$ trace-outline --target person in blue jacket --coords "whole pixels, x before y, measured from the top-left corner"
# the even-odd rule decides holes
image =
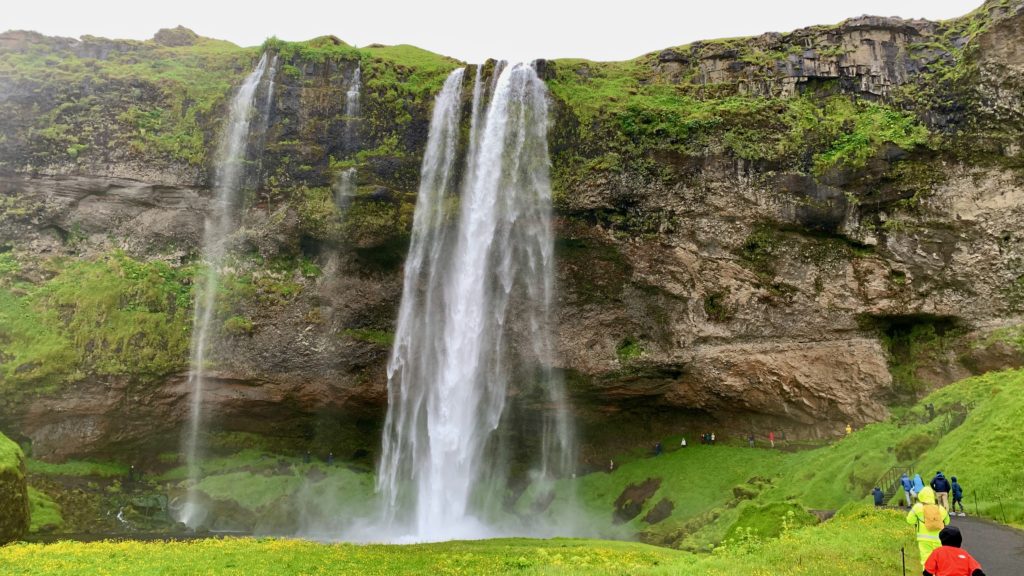
[[[905,500],[907,509],[913,505],[914,500],[914,496],[912,496],[913,488],[913,483],[907,473],[904,473],[901,478],[900,481],[904,491]]]
[[[962,487],[958,482],[956,477],[952,475],[951,479],[952,499],[952,503],[950,511],[951,514],[956,514],[955,510],[958,504],[960,508],[959,516],[964,518],[965,514],[964,507],[962,503],[963,493]]]
[[[932,480],[930,485],[935,492],[937,497],[937,504],[949,510],[949,494],[951,490],[950,484],[941,471],[938,471]]]
[[[913,483],[911,496],[913,501],[916,501],[917,497],[921,492],[924,488],[923,480],[919,474],[915,474],[913,478]]]
[[[872,494],[875,507],[882,507],[884,504],[884,492],[877,486],[873,489]]]

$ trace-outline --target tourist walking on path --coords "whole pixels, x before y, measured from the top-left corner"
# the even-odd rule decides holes
[[[685,436],[681,439],[680,447],[682,448],[686,448],[687,446],[687,442]]]
[[[924,563],[923,576],[985,576],[981,566],[967,551],[962,549],[962,536],[958,527],[948,526],[940,531],[939,536],[941,546],[933,551]]]
[[[769,440],[771,448],[775,448],[775,435],[774,431],[770,431],[768,435]]]
[[[957,482],[957,477],[953,476],[951,479],[952,504],[950,510],[949,510],[951,514],[955,514],[957,506],[959,505],[960,511],[958,515],[961,517],[965,516],[964,506],[962,505],[963,491],[962,486]]]
[[[929,487],[924,487],[918,495],[918,502],[911,508],[906,517],[907,523],[915,527],[922,568],[932,552],[941,546],[939,535],[942,529],[950,523],[950,517],[946,509],[935,503],[935,491]]]
[[[851,424],[847,424],[845,429],[846,435],[850,435],[852,433],[853,429]]]
[[[901,478],[900,481],[904,491],[906,507],[909,508],[913,505],[913,483],[908,474],[904,473]]]
[[[948,510],[949,506],[949,493],[951,489],[949,482],[945,477],[941,471],[938,471],[930,483],[931,488],[936,492],[937,499],[937,503]]]
[[[748,434],[748,439],[747,437],[749,447],[754,449],[755,445],[755,437],[753,433],[752,432]]]
[[[875,507],[882,507],[884,504],[884,492],[877,486],[873,489],[872,494]]]
[[[716,440],[716,436],[714,432],[711,432],[709,436],[709,441],[711,445],[714,445]]]

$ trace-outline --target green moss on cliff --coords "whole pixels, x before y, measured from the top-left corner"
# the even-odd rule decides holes
[[[907,150],[931,144],[930,133],[913,114],[879,102],[872,102],[834,93],[809,91],[787,99],[738,94],[717,95],[693,84],[669,82],[657,73],[652,58],[647,56],[629,62],[600,63],[577,60],[561,60],[556,63],[556,76],[548,84],[579,128],[561,159],[580,171],[593,170],[592,158],[615,158],[612,169],[626,165],[642,169],[652,151],[668,150],[691,157],[726,152],[742,159],[784,167],[792,171],[821,175],[833,170],[857,170],[882,151],[883,145],[892,144]]]
[[[20,538],[28,529],[30,520],[28,496],[24,473],[23,455],[19,446],[2,434],[0,434],[0,545]]]
[[[0,388],[11,397],[33,390],[51,390],[63,383],[87,376],[129,376],[145,382],[181,368],[187,356],[191,321],[190,298],[191,294],[189,269],[175,269],[160,261],[139,262],[119,252],[92,260],[51,260],[44,264],[52,278],[38,284],[8,281],[0,283],[0,352],[6,360],[0,367]]]
[[[0,145],[1,156],[7,163],[19,159],[41,165],[123,154],[116,149],[131,150],[138,157],[164,158],[197,166],[204,165],[222,106],[230,94],[232,85],[249,69],[257,53],[223,41],[201,38],[193,45],[169,47],[150,42],[92,40],[96,48],[70,49],[42,36],[24,42],[19,48],[0,52],[0,79],[33,96],[29,98],[13,97],[0,104],[0,116],[14,129]],[[31,156],[22,156],[26,148]]]
[[[29,529],[30,533],[45,532],[55,530],[61,528],[64,524],[64,520],[61,513],[61,507],[51,498],[47,494],[32,487],[28,487],[28,492],[31,514],[31,521]]]

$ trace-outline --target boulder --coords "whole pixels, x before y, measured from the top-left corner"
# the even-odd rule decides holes
[[[30,521],[30,512],[25,473],[24,457],[19,446],[0,433],[0,545],[20,539],[27,532]]]

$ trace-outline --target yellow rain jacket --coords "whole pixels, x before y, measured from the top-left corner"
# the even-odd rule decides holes
[[[935,505],[936,498],[934,490],[926,486],[918,495],[918,501],[909,512],[906,518],[908,524],[916,526],[919,551],[922,568],[932,551],[940,547],[941,543],[938,535],[941,529],[933,530],[928,530],[925,525],[925,505]],[[941,506],[937,506],[944,527],[950,523],[950,518],[947,510]]]

